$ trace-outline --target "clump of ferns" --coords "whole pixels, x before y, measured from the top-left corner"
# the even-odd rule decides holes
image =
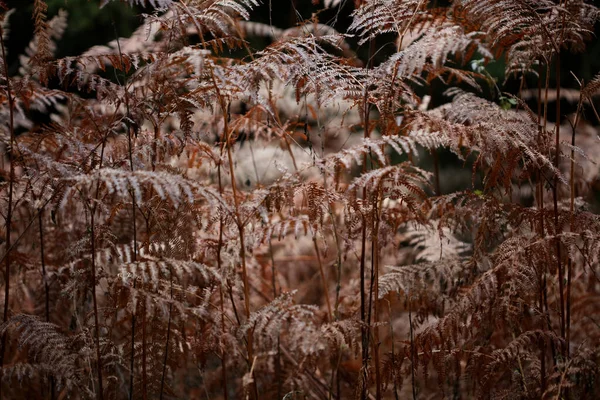
[[[593,395],[595,348],[588,346],[595,309],[598,241],[598,219],[562,200],[556,188],[569,180],[559,169],[557,145],[545,119],[518,103],[525,112],[508,111],[467,91],[450,90],[451,103],[429,110],[413,88],[437,78],[463,82],[478,90],[478,74],[454,67],[473,58],[476,51],[488,60],[505,51],[509,71],[532,69],[534,60],[544,60],[540,72],[563,47],[580,48],[597,16],[596,9],[582,2],[554,3],[457,1],[447,7],[429,8],[426,2],[368,1],[356,9],[351,29],[363,44],[389,32],[399,35],[398,52],[381,65],[365,67],[338,57],[349,52],[345,38],[330,30],[300,27],[246,60],[225,59],[221,46],[244,47],[239,29],[260,28],[236,23],[257,5],[256,1],[154,2],[171,9],[151,16],[133,38],[90,50],[84,56],[59,60],[42,69],[50,54],[41,1],[36,2],[36,26],[39,48],[29,73],[44,79],[54,72],[62,84],[94,92],[98,98],[84,101],[73,95],[60,97],[66,104],[39,138],[32,134],[18,138],[23,151],[14,190],[25,215],[36,217],[46,205],[53,210],[38,225],[46,235],[50,278],[63,297],[53,303],[52,321],[68,328],[87,345],[73,350],[98,377],[77,372],[83,383],[69,388],[81,396],[105,396],[192,393],[180,377],[202,364],[209,387],[222,378],[223,395],[269,396],[299,389],[316,397],[342,397],[359,389],[358,397],[386,397],[386,380],[396,388],[410,378],[414,397],[436,373],[439,393],[503,397],[519,392],[531,397]],[[319,107],[362,108],[363,138],[332,152],[310,149],[311,165],[296,165],[273,184],[240,190],[235,185],[235,161],[241,136],[279,141],[293,158],[294,139],[322,125],[309,97]],[[474,153],[476,170],[484,171],[483,190],[430,196],[431,175],[413,165],[419,146],[433,151],[446,146],[463,160]],[[292,240],[303,235],[312,245],[308,270],[321,281],[293,282],[296,290],[319,285],[313,304],[298,304],[276,278],[284,274],[271,245]],[[284,81],[303,105],[305,116],[280,114],[270,94],[260,88]],[[506,201],[515,181],[537,185],[535,208]],[[408,340],[394,338],[394,319],[402,321],[408,311]],[[99,71],[112,66],[126,73],[116,81]],[[240,101],[249,102],[250,110],[244,117],[230,111]],[[187,152],[188,171],[167,165]],[[393,163],[389,151],[408,156],[410,163]],[[413,246],[409,262],[398,253],[398,246]],[[191,177],[189,165],[216,170]],[[34,326],[33,317],[16,316],[13,323]],[[185,46],[190,33],[200,36],[201,46]],[[382,307],[389,301],[390,323],[382,323]],[[28,296],[13,289],[10,305]],[[363,352],[358,372],[352,369],[360,348]],[[554,202],[544,204],[544,192],[552,192]],[[135,42],[147,32],[150,40],[142,45]],[[66,222],[67,211],[82,218]],[[336,300],[329,294],[335,276]],[[319,171],[308,179],[302,174],[311,169]],[[30,273],[38,264],[23,261]],[[403,43],[410,29],[415,41]],[[35,253],[37,249],[21,246],[17,250]],[[585,379],[581,392],[572,384]],[[13,263],[25,258],[13,251]],[[21,240],[34,243],[31,232]],[[60,245],[69,240],[68,252]]]
[[[92,338],[89,330],[84,329],[75,335],[64,333],[60,327],[52,323],[42,321],[35,316],[23,314],[16,314],[1,326],[1,333],[12,332],[11,336],[23,353],[27,354],[27,358],[15,357],[13,364],[4,367],[3,379],[7,382],[13,382],[19,386],[27,383],[35,385],[36,381],[41,378],[47,383],[51,381],[58,391],[66,390],[66,392],[81,395],[85,397],[92,394],[84,372],[94,356],[90,346]]]

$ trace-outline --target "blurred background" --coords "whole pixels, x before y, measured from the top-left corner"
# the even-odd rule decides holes
[[[153,9],[149,7],[131,6],[128,0],[112,0],[100,9],[101,0],[47,0],[49,18],[57,14],[60,8],[69,12],[69,26],[63,38],[58,45],[57,57],[78,55],[93,45],[104,44],[115,38],[116,34],[122,37],[129,36],[141,22],[144,14],[152,13]],[[325,9],[323,0],[263,0],[261,5],[252,12],[252,20],[269,24],[284,29],[292,27],[304,22],[317,20],[321,23],[327,24],[344,33],[350,23],[355,1],[351,0],[342,0],[337,7]],[[564,54],[561,80],[564,87],[577,87],[576,77],[588,81],[600,71],[600,24],[597,24],[593,39],[589,44],[586,52],[581,54]],[[33,34],[32,13],[34,0],[4,0],[6,8],[16,10],[10,19],[11,33],[8,42],[11,71],[17,72],[16,58],[26,47]],[[386,59],[394,50],[394,35],[378,38],[375,63]],[[503,74],[504,65],[488,65],[488,71],[502,83],[505,78]],[[254,47],[264,47],[266,41],[248,38]],[[366,44],[357,52],[361,58],[366,59],[367,53]],[[444,6],[448,1],[430,0],[431,6]],[[509,81],[506,89],[513,89],[514,82]]]

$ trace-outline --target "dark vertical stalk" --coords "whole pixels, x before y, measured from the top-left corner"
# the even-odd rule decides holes
[[[43,209],[38,209],[38,220],[40,243],[40,254],[42,273],[43,280],[44,284],[45,294],[45,314],[46,322],[50,322],[49,301],[49,285],[46,271],[45,262],[44,234],[43,227]]]
[[[361,332],[362,354],[362,367],[361,372],[362,376],[361,391],[361,400],[366,400],[367,396],[369,352],[370,334],[370,328],[367,322],[367,311],[365,283],[366,283],[366,263],[367,219],[363,209],[362,216],[361,249],[360,264],[360,282],[361,316]],[[370,138],[370,133],[369,118],[370,108],[368,100],[368,89],[366,87],[363,100],[364,106],[364,113],[363,117],[364,123],[364,138]],[[369,42],[369,58],[367,64],[367,71],[372,65],[375,49],[375,43],[372,38]],[[365,173],[367,168],[367,155],[363,155],[363,173]],[[367,188],[363,187],[363,202],[367,202]]]
[[[543,339],[539,340],[540,352],[540,373],[541,393],[545,393],[546,387],[546,354],[545,343]],[[543,293],[542,281],[540,279],[539,305],[542,312],[542,314],[544,310]],[[544,317],[540,321],[541,327],[543,331],[544,325]]]
[[[147,345],[147,332],[146,328],[147,320],[146,298],[143,296],[142,311],[141,309],[142,317],[142,383],[143,387],[142,392],[144,400],[147,398]]]
[[[97,357],[97,362],[99,389],[97,396],[100,400],[103,400],[102,364],[99,340],[99,328],[96,289],[97,282],[96,275],[95,242],[95,214],[97,207],[97,201],[99,197],[101,180],[99,178],[96,183],[95,196],[96,201],[93,206],[88,206],[91,215],[90,220],[91,253],[92,279],[92,289],[94,312],[96,349]],[[103,138],[101,146],[100,157],[98,169],[102,169],[108,134],[108,132]]]
[[[11,157],[10,161],[8,205],[5,228],[6,230],[6,238],[5,247],[6,251],[5,258],[5,284],[4,301],[3,322],[6,323],[8,319],[10,294],[10,271],[11,261],[10,257],[11,243],[13,194],[15,175],[15,170],[14,165],[15,161],[12,156],[12,152],[16,143],[14,131],[14,100],[12,93],[8,70],[5,46],[4,43],[4,32],[0,25],[0,43],[2,51],[2,59],[4,67],[4,73],[6,81],[6,87],[9,105],[10,152]],[[4,359],[6,348],[6,330],[2,336],[2,341],[0,349],[0,400],[2,397],[2,382]]]
[[[227,153],[234,204],[234,219],[238,229],[240,244],[240,261],[242,272],[242,276],[246,319],[249,319],[250,313],[250,294],[249,281],[247,271],[245,242],[244,231],[244,223],[241,217],[239,201],[235,176],[233,158],[230,141],[229,118],[228,106],[224,98],[221,94],[220,90],[212,70],[211,71],[211,79],[218,98],[220,108],[223,115],[223,122],[224,122],[221,147],[221,154],[225,148]],[[249,367],[254,360],[253,339],[254,328],[249,328],[246,342],[247,348]],[[258,387],[254,378],[252,386],[254,400],[259,400]],[[235,306],[231,291],[230,296],[235,311]],[[251,369],[253,377],[255,377]]]
[[[328,287],[326,278],[319,249],[317,241],[316,232],[313,236],[313,244],[317,258],[323,289],[325,299],[328,312],[328,320],[329,322],[333,321],[333,316],[332,309],[329,297]]]
[[[434,185],[436,193],[435,194],[436,196],[440,196],[442,195],[440,182],[439,169],[439,156],[437,150],[438,149],[433,148],[432,151],[433,160],[434,164]]]
[[[221,95],[213,75],[212,77],[215,89],[217,93],[223,114],[224,124],[224,128],[223,137],[225,141],[225,145],[227,152],[234,203],[235,209],[235,220],[238,230],[240,242],[240,258],[241,264],[244,295],[245,313],[247,321],[250,316],[250,293],[249,280],[247,271],[244,226],[239,209],[240,208],[235,177],[233,158],[231,147],[228,114],[228,108],[225,104],[224,98]],[[252,363],[254,359],[253,342],[253,338],[254,328],[249,328],[247,338],[247,343],[248,362]],[[255,400],[259,400],[258,389],[255,378],[253,379],[252,387]]]
[[[135,307],[132,312],[131,323],[132,326],[131,331],[131,349],[130,364],[129,387],[129,399],[132,400],[134,392],[134,384],[135,352],[135,341],[136,319],[136,312]],[[134,279],[133,290],[136,290],[136,280],[135,276]]]
[[[170,286],[170,297],[169,314],[164,354],[161,381],[159,399],[161,400],[163,399],[166,371],[168,359],[168,355],[170,338],[171,330],[172,318],[173,296],[173,273],[171,264],[169,264]]]
[[[564,289],[564,270],[562,262],[561,243],[559,236],[560,230],[558,203],[558,192],[559,178],[557,174],[554,178],[554,182],[552,190],[553,194],[554,218],[554,223],[555,247],[557,262],[557,275],[559,288],[560,310],[560,325],[561,337],[564,341],[566,337],[565,326],[566,328]],[[559,169],[560,157],[560,123],[561,117],[560,94],[560,88],[561,82],[560,75],[561,71],[560,50],[556,55],[556,111],[555,134],[555,159],[554,163],[557,170]],[[565,346],[563,341],[562,348],[562,354],[565,355]]]
[[[375,365],[376,395],[376,400],[381,400],[382,396],[381,389],[382,389],[381,374],[379,362],[379,328],[378,324],[379,320],[379,309],[378,305],[379,289],[379,245],[378,238],[380,221],[378,208],[379,202],[379,187],[376,187],[373,197],[373,205],[372,222],[373,224],[371,238],[371,278],[369,296],[369,315],[368,322],[371,326],[371,305],[372,303],[373,323],[373,358]]]
[[[43,227],[43,208],[38,209],[38,220],[40,243],[40,255],[42,271],[42,275],[44,284],[45,294],[45,316],[46,322],[50,322],[50,314],[49,307],[50,301],[49,296],[49,284],[45,264],[44,232]],[[54,378],[51,374],[50,379],[50,390],[51,400],[54,400],[55,396],[55,387]]]
[[[135,345],[136,313],[136,309],[134,308],[132,312],[131,345],[130,372],[130,386],[129,399],[133,399],[134,373]],[[137,237],[136,214],[136,201],[132,190],[131,192],[132,203],[133,235],[134,248],[133,257],[133,262],[137,262],[137,255],[138,251],[137,246]],[[147,399],[147,386],[145,370],[146,370],[145,361],[145,357],[143,357],[143,380],[142,385],[143,399]],[[129,148],[131,167],[133,173],[133,164],[131,158],[131,144],[130,131],[129,134]],[[137,277],[134,277],[133,290],[136,290]],[[145,326],[143,326],[143,335],[145,340]],[[145,314],[145,300],[144,298],[143,313]],[[143,317],[143,323],[145,323],[145,315]]]
[[[130,365],[129,388],[129,399],[133,400],[134,388],[135,348],[135,342],[136,320],[136,308],[134,304],[134,309],[132,310],[131,323],[131,348]],[[134,247],[133,262],[136,262],[137,247],[135,229],[135,208],[133,214],[134,222]],[[133,290],[136,290],[136,284],[138,278],[134,277]],[[146,384],[143,384],[144,399],[146,398],[145,394],[146,390],[145,388]],[[133,206],[135,207],[135,202],[132,194]]]
[[[414,343],[414,334],[412,318],[412,309],[410,296],[408,296],[407,301],[408,301],[409,321],[410,338],[411,356],[411,376],[412,396],[413,400],[417,399],[416,385],[415,372],[416,350]]]
[[[227,362],[227,350],[223,348],[221,356],[221,379],[223,394],[223,399],[228,400],[228,385]],[[226,331],[225,326],[225,315],[224,302],[225,304],[223,288],[221,284],[219,295],[220,293],[221,313],[221,330],[224,335]]]
[[[97,302],[96,289],[97,281],[96,277],[95,240],[95,212],[97,207],[97,203],[94,203],[94,205],[90,207],[88,203],[88,208],[90,212],[90,227],[91,249],[92,286],[92,291],[94,311],[95,335],[97,359],[97,363],[99,387],[99,391],[97,397],[101,400],[103,399],[102,365],[99,337],[99,328]],[[107,136],[105,136],[102,141],[99,169],[102,168],[104,152],[106,147],[106,140]],[[96,186],[96,191],[95,198],[98,199],[100,187],[100,179],[98,179]]]
[[[123,81],[125,99],[126,115],[125,125],[127,130],[128,148],[128,156],[130,167],[130,171],[134,173],[133,154],[133,150],[131,134],[133,129],[129,121],[131,117],[130,111],[128,91],[126,83],[126,76]],[[134,374],[135,344],[136,312],[135,307],[132,313],[131,351],[130,366],[130,383],[129,400],[133,399]],[[133,263],[137,261],[138,248],[137,239],[137,233],[136,200],[132,189],[130,191],[132,206],[133,243]],[[123,55],[121,49],[118,33],[113,19],[113,25],[115,32],[117,46],[121,62],[124,66]],[[143,399],[147,400],[147,385],[145,371],[145,365],[143,365],[143,378],[142,387]],[[137,280],[134,276],[133,289],[135,291]],[[145,327],[143,329],[145,333]]]
[[[543,113],[543,132],[547,132],[548,112],[548,98],[550,75],[550,65],[549,61],[545,59],[545,83],[544,90]],[[548,331],[552,331],[552,327],[549,303],[548,302],[548,289],[546,269],[545,268],[543,279],[544,305]],[[546,231],[545,225],[544,186],[543,182],[540,177],[540,211],[541,219],[541,237],[545,237]],[[555,367],[557,360],[556,355],[556,349],[554,341],[550,341],[552,358]]]
[[[96,271],[95,248],[95,207],[91,207],[90,228],[91,252],[92,286],[92,291],[94,312],[95,334],[96,350],[97,362],[98,388],[97,398],[101,400],[103,399],[103,389],[102,368],[101,351],[100,347],[99,330],[98,310],[96,290],[97,280]]]
[[[546,265],[545,263],[539,267],[539,305],[542,317],[540,321],[540,330],[544,330],[546,310],[544,306],[544,302],[546,287]],[[536,188],[537,194],[538,210],[540,213],[539,238],[544,238],[543,191],[543,183],[541,173],[538,169],[536,174],[537,182]],[[540,350],[541,385],[541,392],[544,393],[546,388],[546,347],[545,342],[542,338],[539,342]],[[542,114],[542,86],[541,79],[538,79],[537,114],[538,135],[537,140],[542,141],[541,133],[542,126],[541,122]],[[541,62],[539,70],[540,68],[539,76],[541,76]]]
[[[366,303],[365,280],[365,267],[366,245],[366,218],[363,214],[362,220],[363,224],[362,229],[360,268],[360,291],[361,327],[362,359],[361,380],[362,378],[361,389],[361,400],[367,400],[367,384],[368,378],[367,374],[369,351],[369,330],[366,324]],[[366,189],[363,189],[363,193],[366,195]]]
[[[227,357],[227,352],[224,348],[221,355],[221,362],[222,366],[221,371],[223,394],[223,399],[228,400],[228,390]],[[223,218],[221,214],[219,217],[219,239],[217,249],[217,266],[219,271],[222,272],[222,267],[221,252],[223,244]],[[220,287],[221,319],[221,329],[224,336],[226,332],[225,321],[225,304],[223,283]],[[219,161],[218,168],[218,176],[219,192],[222,196],[223,190],[221,175],[221,165]]]
[[[574,150],[575,144],[576,129],[582,109],[583,98],[580,98],[574,123],[572,125],[572,132],[571,143],[572,147],[571,151],[570,172],[570,229],[572,233],[574,230],[574,210],[575,188],[575,179],[574,174],[575,166],[574,162],[575,154]],[[570,342],[571,334],[570,336],[571,320],[571,292],[573,260],[569,256],[567,267],[567,277],[566,300],[566,355],[569,356],[570,350]]]
[[[277,397],[278,399],[282,398],[282,391],[283,391],[281,379],[281,355],[280,336],[278,333],[277,342],[277,351],[275,359],[275,377],[277,384]],[[271,238],[269,238],[269,251],[271,260],[272,268],[272,279],[273,299],[277,298],[278,294],[276,284],[276,269],[274,256],[272,247]]]
[[[391,304],[388,300],[387,304],[388,304],[389,325],[390,329],[391,347],[391,357],[392,365],[395,366],[395,359],[394,332],[392,318],[392,313]],[[396,379],[396,371],[395,368],[392,376],[393,382],[393,391],[395,400],[399,400],[397,380]]]
[[[229,142],[229,138],[227,138],[227,149],[232,185],[235,208],[235,213],[240,242],[240,256],[242,271],[242,277],[244,292],[245,315],[247,320],[250,318],[250,291],[249,280],[247,271],[244,229],[244,225],[239,212],[239,201],[237,197],[237,193],[235,179],[233,162],[233,158]],[[248,331],[247,342],[248,362],[252,363],[254,359],[253,340],[254,329],[250,328]],[[258,400],[259,399],[256,381],[254,378],[252,386],[254,393],[254,400]]]

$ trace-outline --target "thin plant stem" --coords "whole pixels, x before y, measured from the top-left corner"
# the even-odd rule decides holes
[[[11,243],[13,197],[15,174],[15,160],[11,156],[9,175],[9,188],[6,220],[5,225],[6,232],[5,253],[5,273],[4,280],[5,284],[4,299],[3,322],[6,323],[8,319],[10,298],[10,270],[11,264],[10,253],[12,248]],[[4,41],[4,31],[0,25],[0,42],[2,53],[2,59],[4,67],[4,74],[6,81],[6,88],[9,105],[9,120],[10,144],[11,154],[14,149],[16,142],[14,127],[14,102],[8,70],[8,65]],[[6,350],[6,330],[2,335],[2,342],[0,348],[0,399],[2,399],[2,385],[1,383],[3,374],[4,358]]]
[[[91,286],[92,292],[94,313],[95,333],[96,354],[97,360],[98,391],[97,396],[99,400],[103,400],[103,389],[102,366],[100,343],[100,331],[98,315],[98,304],[96,292],[97,281],[96,268],[95,229],[95,207],[92,207],[90,215],[90,230],[91,252],[92,285]]]
[[[560,326],[561,338],[566,339],[566,330],[565,332],[566,323],[564,289],[564,273],[561,250],[561,243],[559,237],[561,229],[559,221],[558,194],[559,176],[555,175],[552,191],[553,195],[554,223],[555,247],[557,262],[557,276],[559,288],[560,310]],[[555,134],[555,159],[554,163],[557,170],[559,169],[560,157],[560,121],[561,117],[560,94],[560,87],[561,83],[560,76],[560,52],[557,52],[556,57],[556,111]],[[566,355],[566,349],[563,341],[562,350],[562,354]]]
[[[221,371],[223,395],[223,400],[228,400],[228,384],[227,361],[227,352],[224,348],[221,354]],[[219,215],[219,237],[216,254],[217,258],[217,266],[219,271],[222,271],[221,251],[223,246],[223,216]],[[224,288],[222,283],[219,288],[220,301],[221,305],[221,330],[224,336],[226,332],[225,321],[225,311]],[[219,164],[217,168],[218,170],[218,183],[219,193],[223,194],[223,188],[221,174],[221,165]]]
[[[161,400],[163,399],[164,389],[165,383],[166,371],[168,360],[168,356],[170,339],[171,331],[172,318],[173,296],[173,274],[172,267],[169,263],[170,287],[170,297],[169,314],[167,328],[167,333],[165,343],[165,347],[163,361],[160,387],[159,398]]]
[[[38,209],[38,220],[40,243],[40,258],[42,270],[42,275],[44,284],[45,298],[45,318],[46,322],[50,322],[50,301],[49,286],[48,277],[46,272],[45,255],[44,240],[43,217],[43,209]],[[54,377],[50,374],[50,390],[51,400],[54,400],[55,396],[55,386]]]
[[[130,112],[128,89],[126,83],[126,78],[124,75],[123,80],[126,113],[125,124],[127,132],[128,152],[128,159],[131,173],[134,172],[132,134],[132,128],[129,121],[131,117]],[[131,344],[130,367],[130,378],[129,399],[133,400],[134,382],[135,339],[136,319],[136,311],[134,307],[131,318]],[[136,200],[132,189],[130,189],[130,193],[132,204],[133,247],[133,255],[132,260],[135,264],[137,260],[138,249],[137,238],[137,233]],[[146,366],[143,364],[142,397],[145,400],[147,399],[147,387]],[[113,26],[115,33],[118,52],[122,66],[124,62],[117,29],[113,18]],[[137,279],[134,276],[133,285],[133,290],[136,290]],[[142,361],[145,363],[145,356]],[[145,326],[143,330],[145,333]],[[145,316],[142,318],[145,320]]]
[[[412,309],[411,300],[409,295],[407,295],[408,308],[409,314],[409,324],[410,344],[411,356],[410,354],[411,360],[411,378],[412,396],[413,400],[417,400],[416,381],[415,372],[416,352],[416,348],[414,344],[414,331],[412,317]]]
[[[280,334],[278,334],[277,339],[277,352],[275,358],[275,378],[277,385],[277,398],[282,398],[283,389],[281,379],[281,355]],[[276,283],[276,268],[274,255],[271,241],[269,238],[269,252],[271,260],[271,264],[272,272],[271,270],[272,281],[273,299],[277,298],[278,294]]]
[[[372,230],[371,247],[371,287],[369,295],[370,300],[369,304],[373,298],[373,357],[375,365],[376,395],[376,400],[382,399],[382,387],[380,366],[379,343],[379,281],[379,239],[378,241],[380,219],[379,210],[379,188],[376,188],[373,198],[373,215],[372,219],[374,225]],[[371,319],[369,317],[369,325]]]
[[[394,334],[394,330],[393,326],[392,313],[391,302],[387,301],[388,308],[389,326],[390,330],[391,348],[391,360],[393,367],[395,364],[395,348],[394,341],[395,343]],[[394,368],[394,372],[392,377],[393,381],[393,391],[395,400],[399,400],[397,380],[396,379],[396,371]]]
[[[570,176],[570,229],[572,233],[574,230],[574,211],[575,189],[575,150],[574,152],[575,145],[576,131],[583,105],[583,96],[580,96],[574,123],[572,125],[571,145]],[[571,293],[573,261],[569,256],[567,266],[567,277],[566,300],[566,356],[569,357],[570,353],[571,329]]]
[[[316,233],[315,233],[312,240],[316,255],[318,263],[323,289],[325,299],[328,313],[327,315],[330,322],[333,320],[333,316],[332,309],[329,297],[327,280],[325,274],[321,257],[320,252],[317,241]]]
[[[544,263],[539,269],[539,305],[542,317],[540,321],[540,329],[544,331],[544,326],[546,321],[547,311],[544,301],[547,295],[546,278],[546,264]],[[543,194],[544,189],[540,171],[538,169],[536,176],[538,182],[536,186],[538,207],[540,214],[539,233],[540,237],[544,237],[544,218],[543,211],[544,207]],[[539,341],[540,351],[540,373],[541,389],[542,393],[546,390],[546,345],[543,339]],[[537,101],[537,123],[538,127],[537,140],[541,141],[542,127],[541,121],[542,115],[542,88],[541,79],[537,79],[538,92]],[[542,68],[540,64],[539,69],[541,74]]]
[[[368,373],[369,355],[370,329],[367,319],[367,309],[365,283],[366,285],[366,253],[367,231],[367,219],[363,209],[362,213],[361,251],[360,260],[360,281],[361,335],[362,351],[361,386],[361,400],[366,400],[368,391]],[[370,138],[369,114],[370,112],[370,106],[368,100],[368,88],[365,88],[363,100],[364,112],[363,118],[364,130],[364,138]],[[375,49],[375,43],[372,38],[369,42],[369,58],[367,64],[367,70],[372,67],[373,57]],[[363,174],[367,169],[367,156],[365,152],[363,156]],[[364,202],[367,200],[367,188],[364,187],[362,193]]]
[[[231,142],[228,117],[228,108],[223,97],[220,92],[218,85],[215,79],[214,73],[210,73],[216,91],[223,117],[224,125],[222,138],[224,139],[222,145],[226,147],[229,166],[231,183],[235,209],[235,221],[238,229],[240,244],[240,261],[242,269],[242,277],[244,289],[244,299],[246,320],[250,318],[250,296],[249,281],[247,272],[245,243],[244,230],[244,225],[239,208],[239,201],[235,176],[235,171],[233,163],[233,157],[231,147]],[[253,329],[249,328],[247,335],[247,352],[249,361],[254,359],[253,342]],[[255,378],[252,384],[255,400],[259,400],[258,389]]]

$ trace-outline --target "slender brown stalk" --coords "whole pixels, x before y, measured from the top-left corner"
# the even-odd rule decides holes
[[[433,149],[432,152],[431,150],[434,164],[434,182],[435,194],[436,196],[440,196],[442,195],[440,182],[440,178],[439,173],[440,175],[439,166],[439,157],[437,149]]]
[[[390,301],[387,301],[388,309],[388,322],[390,331],[391,345],[391,357],[392,365],[395,365],[395,347],[394,343],[395,341],[394,336],[394,332],[392,318],[392,310]],[[393,379],[393,391],[395,400],[399,400],[398,390],[398,386],[396,376],[396,371],[394,368],[394,373],[392,377]]]
[[[361,329],[362,357],[362,367],[361,376],[362,382],[361,389],[361,400],[366,400],[367,396],[367,375],[369,346],[369,331],[366,319],[366,302],[365,279],[366,270],[365,272],[366,242],[366,218],[363,214],[362,221],[361,247],[360,266],[360,301]],[[366,197],[365,188],[363,191],[364,197]]]
[[[91,285],[93,301],[94,312],[95,334],[97,365],[98,387],[97,398],[101,400],[103,399],[103,389],[102,366],[100,343],[100,338],[98,312],[98,304],[96,290],[97,283],[96,266],[95,233],[95,207],[92,207],[90,214],[90,230],[91,252],[91,259],[92,281]]]
[[[167,333],[165,343],[165,347],[163,361],[159,399],[162,400],[163,398],[167,365],[168,361],[168,357],[170,340],[172,319],[173,295],[173,274],[172,267],[169,263],[170,296],[169,313],[167,329]]]
[[[103,392],[102,365],[101,353],[99,335],[99,326],[96,287],[97,283],[96,274],[96,259],[95,236],[95,215],[98,203],[97,202],[100,192],[100,179],[98,179],[96,183],[95,194],[94,198],[95,200],[93,205],[87,205],[87,207],[90,212],[90,230],[91,252],[92,282],[92,290],[94,313],[95,333],[97,364],[97,373],[99,390],[96,397],[102,400],[104,395]],[[101,144],[100,157],[98,169],[102,169],[106,147],[106,144],[108,133],[102,137],[103,139]]]
[[[542,317],[540,320],[540,329],[545,330],[546,314],[547,309],[544,306],[544,299],[547,295],[546,282],[546,264],[539,267],[539,305]],[[538,169],[536,173],[537,182],[536,189],[537,193],[538,211],[540,211],[539,236],[544,238],[543,193],[544,188],[541,173]],[[543,339],[539,341],[540,350],[541,388],[543,394],[546,388],[546,345]],[[538,141],[541,140],[542,126],[541,122],[542,114],[542,88],[541,79],[538,79],[537,114],[537,118],[538,132],[537,137]],[[541,64],[539,68],[541,75]]]
[[[11,157],[10,163],[9,180],[8,206],[5,227],[6,231],[5,254],[5,273],[4,280],[5,284],[4,301],[3,322],[6,323],[8,319],[10,298],[10,273],[11,261],[10,257],[11,243],[13,197],[15,174],[15,160]],[[4,39],[4,31],[0,25],[0,43],[2,51],[2,59],[4,67],[4,73],[6,81],[6,88],[9,106],[10,151],[13,151],[16,144],[14,128],[14,103],[8,69]],[[2,336],[2,341],[0,349],[0,399],[2,399],[2,378],[3,374],[4,358],[6,350],[6,330]]]
[[[277,351],[275,359],[275,378],[277,385],[277,399],[282,397],[283,390],[281,378],[281,368],[281,353],[280,336],[278,333],[277,342]],[[273,299],[277,298],[278,294],[276,283],[276,269],[275,262],[271,240],[269,238],[269,252],[271,260],[272,272],[271,270],[272,279]]]
[[[315,234],[312,239],[318,263],[323,289],[325,299],[327,307],[328,313],[327,315],[330,322],[333,320],[333,314],[331,305],[329,297],[328,286],[326,276],[324,270],[319,248],[318,246],[316,234]]]
[[[367,319],[367,314],[370,310],[367,311],[366,294],[365,286],[366,280],[366,253],[367,231],[367,219],[363,210],[362,217],[361,248],[360,263],[360,271],[361,327],[362,359],[361,380],[362,378],[361,391],[361,400],[366,400],[368,389],[368,380],[369,348],[370,340],[370,328]],[[364,113],[363,117],[364,131],[364,138],[370,138],[370,133],[369,119],[370,107],[368,100],[368,90],[366,87],[363,99]],[[375,50],[375,43],[372,38],[369,42],[369,59],[367,63],[367,69],[372,66],[373,58]],[[363,173],[365,173],[367,168],[367,154],[363,155]],[[363,201],[367,202],[367,188],[363,187]]]
[[[45,314],[46,322],[50,322],[50,315],[49,306],[50,302],[49,295],[49,284],[47,275],[46,271],[45,258],[44,239],[43,218],[43,208],[38,213],[38,220],[40,243],[40,257],[45,293]]]
[[[550,80],[550,63],[545,59],[545,83],[544,90],[543,113],[543,131],[547,132],[548,114],[548,100]],[[552,332],[552,326],[549,303],[548,302],[548,288],[546,272],[545,269],[543,279],[544,306],[548,330]],[[545,206],[544,197],[544,183],[540,176],[540,225],[541,237],[544,237],[546,231],[544,217],[545,211],[544,204]],[[552,340],[551,344],[552,358],[554,366],[556,366],[557,361],[555,344]]]
[[[408,308],[409,314],[409,322],[410,344],[410,348],[411,354],[410,352],[411,362],[411,378],[412,396],[413,400],[417,399],[416,383],[415,372],[415,364],[417,356],[416,353],[416,348],[414,344],[414,333],[412,317],[412,309],[411,300],[409,295],[407,295]]]
[[[127,130],[128,150],[128,155],[130,171],[134,172],[132,136],[132,128],[129,121],[131,117],[130,112],[128,88],[124,80],[123,84],[124,88],[126,112],[125,126]],[[136,310],[132,310],[131,325],[131,344],[130,367],[130,382],[129,399],[133,400],[134,382],[135,339],[136,319]],[[132,189],[130,191],[132,206],[133,244],[133,255],[132,260],[135,264],[137,260],[138,249],[137,238],[137,231],[136,200]],[[143,356],[143,372],[142,389],[143,399],[147,400],[147,382],[145,360]],[[124,65],[123,56],[121,49],[119,37],[113,19],[113,27],[115,31],[116,41],[120,59],[122,65]],[[134,278],[133,286],[133,290],[136,290],[137,279]],[[145,333],[145,327],[143,327],[143,333]],[[145,321],[145,314],[143,318]]]
[[[379,240],[378,240],[380,220],[379,209],[379,188],[377,188],[373,198],[373,225],[371,243],[371,272],[372,270],[371,287],[369,297],[373,299],[373,357],[375,365],[376,391],[376,399],[379,400],[382,398],[382,385],[380,365],[380,358],[379,349],[380,345],[379,332],[379,271]],[[370,325],[370,317],[369,322]]]
[[[560,310],[560,330],[562,339],[566,339],[566,323],[564,289],[564,270],[562,261],[561,246],[561,242],[558,236],[561,230],[559,221],[558,198],[558,186],[560,183],[558,175],[554,176],[554,182],[552,190],[553,195],[554,217],[554,224],[555,246],[557,262],[557,275],[559,288]],[[560,53],[559,51],[556,56],[556,109],[555,136],[555,166],[558,171],[560,160],[560,124],[561,116],[560,93],[560,87],[561,83],[560,76],[561,69]],[[566,355],[566,349],[563,343],[562,350],[563,355]]]
[[[223,349],[221,353],[221,371],[223,395],[224,400],[228,400],[228,385],[227,362],[227,350]],[[221,251],[223,246],[223,218],[221,214],[219,217],[219,238],[217,248],[217,266],[219,271],[222,271]],[[222,283],[219,288],[221,312],[221,330],[224,336],[226,334],[225,317],[225,311],[224,288]],[[219,193],[223,194],[223,188],[221,176],[221,165],[219,162],[218,167],[218,183]]]
[[[244,227],[244,223],[241,216],[239,208],[240,207],[234,168],[230,134],[228,116],[228,108],[225,103],[225,100],[221,94],[217,83],[214,74],[210,75],[219,100],[219,104],[223,115],[224,124],[222,137],[223,141],[222,146],[226,147],[229,166],[231,183],[235,209],[235,222],[238,229],[240,244],[240,255],[242,271],[242,276],[244,291],[245,314],[247,319],[250,317],[250,294],[249,281],[247,272]],[[253,328],[248,330],[246,345],[247,344],[248,361],[250,362],[254,359],[253,342]],[[252,387],[255,400],[259,400],[258,389],[255,378],[253,379]]]
[[[574,211],[575,189],[575,150],[574,152],[575,144],[576,131],[583,105],[583,97],[580,97],[574,122],[572,125],[571,147],[570,174],[570,229],[572,233],[575,229],[574,222]],[[568,358],[570,354],[571,332],[571,292],[572,280],[573,260],[569,256],[567,264],[566,313],[566,355]]]
[[[38,209],[38,221],[40,241],[40,256],[42,271],[42,275],[44,284],[45,296],[45,316],[46,322],[50,322],[50,304],[49,283],[46,271],[45,257],[44,240],[43,217],[43,209]],[[51,374],[50,379],[50,390],[51,400],[54,400],[55,396],[55,385],[54,378]]]

